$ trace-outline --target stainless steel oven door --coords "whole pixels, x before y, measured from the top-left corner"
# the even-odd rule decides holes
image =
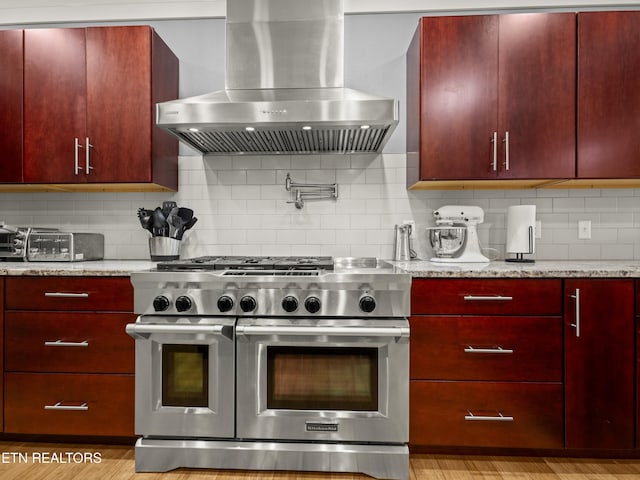
[[[236,329],[237,345],[237,433],[240,438],[252,439],[408,443],[409,348],[409,325],[406,319],[259,319],[239,319]]]
[[[154,317],[140,317],[136,323],[127,325],[126,332],[136,339],[135,406],[135,433],[144,436],[234,438],[234,360],[235,350],[233,330],[235,319],[201,317],[197,318]]]

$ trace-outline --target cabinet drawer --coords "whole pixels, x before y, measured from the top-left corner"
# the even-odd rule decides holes
[[[6,280],[6,308],[12,310],[43,310],[82,311],[133,311],[133,288],[128,277],[13,277]]]
[[[527,317],[523,316],[487,317],[459,316],[414,316],[410,318],[411,332],[410,366],[412,379],[422,379],[520,381],[562,381],[562,317]]]
[[[135,322],[135,315],[126,313],[102,313],[14,312],[8,311],[5,320],[5,371],[38,372],[126,373],[134,373],[134,340],[125,333],[125,324]]]
[[[411,303],[412,315],[427,314],[518,315],[562,315],[562,289],[561,280],[553,279],[453,279],[414,279],[412,284]]]
[[[120,436],[134,436],[134,375],[33,374],[24,373],[7,373],[5,377],[5,433],[77,435]]]
[[[412,381],[410,385],[410,445],[503,447],[524,448],[563,448],[563,400],[561,384],[527,383],[440,382]]]

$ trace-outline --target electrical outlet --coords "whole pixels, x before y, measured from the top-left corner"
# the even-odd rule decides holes
[[[536,239],[541,239],[542,237],[542,225],[540,220],[537,220],[535,223],[535,235],[534,235]]]
[[[591,239],[591,221],[589,220],[585,220],[583,221],[579,221],[578,224],[578,239]]]

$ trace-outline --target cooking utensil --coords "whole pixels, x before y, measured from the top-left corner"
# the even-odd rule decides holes
[[[137,213],[142,228],[148,231],[153,235],[153,221],[152,219],[153,211],[145,209],[141,207],[139,207]]]
[[[178,216],[183,219],[185,223],[190,221],[194,214],[193,210],[189,208],[181,207],[178,210]]]
[[[156,207],[154,211],[153,218],[153,236],[168,236],[168,228],[165,216],[164,216],[160,207]],[[166,234],[164,233],[166,229]]]
[[[162,204],[162,212],[165,218],[169,218],[168,217],[171,211],[175,208],[177,208],[177,203],[174,201],[164,201]]]
[[[173,238],[177,238],[177,232],[179,232],[186,223],[178,214],[179,209],[176,207],[171,210],[171,212],[167,218],[167,222],[169,225],[169,236]]]
[[[193,226],[197,221],[197,217],[192,217],[188,222],[183,225],[181,229],[177,232],[176,237],[179,241],[180,240],[182,239],[185,232],[186,231],[192,228]]]

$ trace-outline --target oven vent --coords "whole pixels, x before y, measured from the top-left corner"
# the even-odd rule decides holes
[[[379,151],[389,127],[364,129],[359,127],[351,128],[347,127],[342,129],[332,128],[294,131],[290,129],[275,129],[255,131],[238,130],[228,131],[213,131],[185,132],[172,129],[173,133],[200,151],[207,153],[258,153],[262,154],[267,153],[277,154],[282,153],[298,154],[325,153],[329,154],[372,153]]]

